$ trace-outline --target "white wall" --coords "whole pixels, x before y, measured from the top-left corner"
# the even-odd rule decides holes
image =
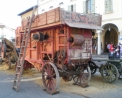
[[[102,20],[106,20],[111,19],[120,18],[121,17],[122,19],[122,0],[113,0],[113,12],[111,13],[107,13],[109,14],[105,13],[105,9],[104,4],[105,6],[105,0],[95,0],[95,13],[98,13],[102,15]]]
[[[55,8],[60,7],[66,10],[68,10],[68,5],[71,5],[76,4],[77,5],[76,8],[76,12],[81,12],[79,13],[83,12],[83,6],[82,1],[84,0],[72,0],[74,1],[68,0],[45,0],[41,2],[39,2],[39,7],[38,11],[39,9],[39,14],[44,12],[47,11],[48,11]],[[63,4],[59,5],[59,3],[60,3],[63,2]],[[50,9],[49,7],[52,6],[54,7]],[[45,11],[42,11],[43,8]],[[42,0],[38,0],[40,1]]]
[[[106,14],[105,11],[105,5],[104,7],[105,3],[105,0],[95,0],[95,13],[101,14],[102,16],[102,23],[103,21],[102,25],[109,23],[112,23],[119,27],[120,30],[122,30],[122,22],[119,21],[122,21],[122,0],[113,0],[113,12],[111,13]],[[63,3],[60,7],[66,9],[64,10],[68,10],[68,5],[76,4],[76,12],[83,13],[83,1],[86,1],[84,0],[71,0],[73,1],[69,0],[42,0],[44,1],[40,0],[38,1],[40,1],[39,4],[39,13],[42,13],[51,9],[49,7],[52,6],[54,7],[52,9],[60,6],[59,5],[60,2],[64,2]],[[42,12],[42,9],[44,9],[46,10]]]

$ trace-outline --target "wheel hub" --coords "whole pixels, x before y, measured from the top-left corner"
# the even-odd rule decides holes
[[[46,79],[50,79],[51,81],[52,78],[49,74],[46,78]]]

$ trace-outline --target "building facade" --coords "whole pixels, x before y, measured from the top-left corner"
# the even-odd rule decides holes
[[[33,7],[35,7],[36,9],[36,10],[34,14],[37,15],[37,9],[37,5],[31,7],[22,12],[17,15],[20,16],[21,16],[21,20],[25,20],[27,17],[31,17],[33,11]]]
[[[122,43],[121,39],[122,33],[122,4],[122,0],[38,0],[38,12],[39,14],[55,8],[57,7],[61,7],[62,9],[70,11],[77,12],[84,14],[96,14],[94,15],[101,14],[102,16],[102,21],[101,25],[104,30],[99,33],[95,33],[94,39],[95,38],[100,40],[100,41],[98,46],[102,46],[101,47],[101,49],[99,49],[100,47],[98,47],[98,55],[99,54],[103,52],[107,52],[108,51],[106,45],[112,42],[113,42],[115,46],[120,42]],[[100,50],[102,49],[102,51]]]

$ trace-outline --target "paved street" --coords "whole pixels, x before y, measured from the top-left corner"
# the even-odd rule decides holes
[[[15,92],[12,88],[13,82],[10,81],[9,83],[9,79],[13,78],[13,75],[9,75],[4,72],[0,72],[0,98],[72,98],[70,97],[75,98],[84,98],[83,96],[75,95],[76,94],[67,93],[60,91],[60,92],[59,94],[51,95],[48,94],[44,91],[43,90],[39,85],[31,81],[21,82],[21,87],[19,92]]]
[[[65,82],[61,80],[60,86],[59,89],[60,92],[57,94],[53,95],[49,95],[47,92],[43,91],[43,86],[42,88],[41,81],[42,81],[40,76],[41,76],[39,72],[31,69],[24,73],[28,75],[24,75],[20,86],[20,90],[21,91],[17,92],[12,89],[14,73],[14,70],[8,70],[10,71],[3,69],[5,70],[0,70],[0,98],[122,98],[122,80],[118,80],[113,83],[108,83],[104,82],[99,72],[95,73],[97,74],[92,75],[91,80],[89,84],[89,87],[85,88],[80,87],[75,85],[72,85],[73,81],[69,82]],[[95,61],[96,64],[99,65],[106,62],[99,62]],[[31,73],[29,72],[32,71]]]
[[[91,82],[89,87],[87,88],[83,88],[76,86],[72,85],[71,83],[67,83],[65,84],[61,83],[60,88],[60,92],[59,94],[51,95],[48,94],[44,91],[43,90],[41,86],[37,84],[33,81],[22,81],[21,83],[21,87],[19,92],[15,92],[12,88],[13,81],[12,83],[11,79],[13,79],[13,75],[5,74],[7,73],[3,72],[4,71],[0,72],[0,98],[50,98],[48,97],[53,98],[122,98],[122,81],[120,80],[119,80],[115,83],[111,84],[107,84],[103,81],[102,80],[100,75],[98,74],[100,73],[96,73],[96,75],[92,76]],[[69,90],[66,90],[67,89]]]

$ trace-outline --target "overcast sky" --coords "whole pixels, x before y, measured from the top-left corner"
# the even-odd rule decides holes
[[[20,16],[18,16],[16,15],[31,7],[37,4],[37,0],[0,0],[0,23],[4,23],[3,24],[13,28],[16,28],[18,24],[19,25],[21,23],[20,20]]]
[[[16,28],[16,27],[21,25],[21,17],[17,15],[20,13],[31,7],[35,5],[37,5],[37,0],[0,0],[0,23],[1,23],[11,28],[17,29]],[[6,31],[5,29],[4,32],[4,33],[8,35],[5,36],[9,37],[10,36],[15,36],[10,32],[9,31],[11,30]]]

